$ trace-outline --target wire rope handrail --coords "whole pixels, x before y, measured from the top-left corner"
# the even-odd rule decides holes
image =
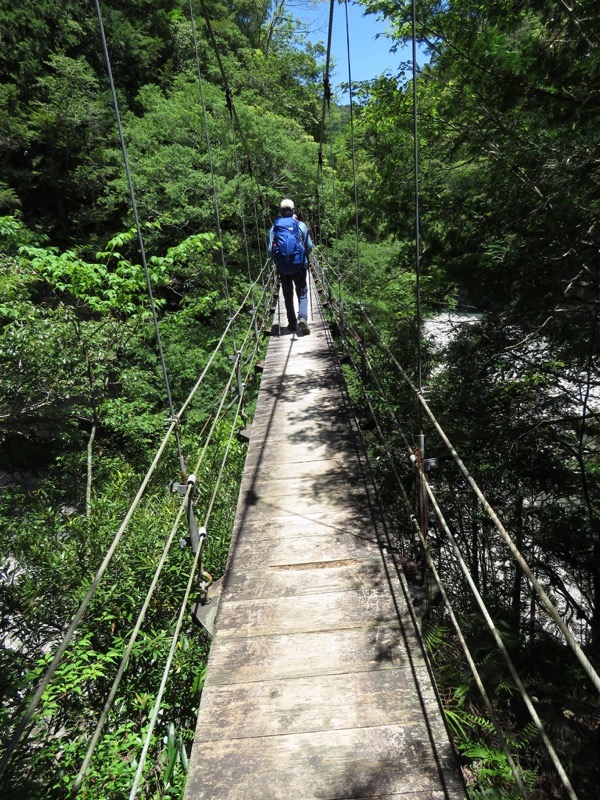
[[[229,320],[223,333],[208,360],[200,376],[176,415],[170,422],[169,426],[130,506],[121,525],[117,531],[109,548],[63,638],[52,660],[41,679],[28,706],[15,730],[0,762],[0,774],[2,774],[25,732],[42,697],[77,630],[93,597],[132,518],[141,500],[171,436],[188,406],[201,385],[223,344],[234,321],[242,312],[253,288],[258,282],[258,278],[249,289],[239,307]]]
[[[363,316],[370,326],[380,347],[397,369],[404,380],[414,393],[419,403],[429,418],[463,475],[484,509],[510,550],[513,556],[539,597],[544,606],[563,635],[567,644],[573,651],[595,688],[600,692],[600,677],[567,625],[541,585],[494,510],[447,436],[421,392],[401,365],[391,350],[385,343],[375,325],[367,313],[363,311]],[[362,351],[364,346],[358,333],[354,331],[354,338]],[[349,327],[348,320],[345,320],[346,327]]]
[[[513,556],[535,590],[547,611],[564,636],[567,643],[573,651],[596,689],[600,692],[600,677],[585,654],[569,628],[541,585],[497,515],[468,469],[462,460],[441,426],[423,395],[415,385],[389,348],[383,341],[373,322],[365,315],[367,320],[370,324],[380,345],[415,394],[419,403],[429,418],[469,485],[476,495],[482,506],[509,548]]]
[[[488,626],[521,695],[552,762],[571,800],[578,800],[561,762],[529,697],[500,635],[475,584],[454,537],[452,535],[433,492],[419,464],[414,458],[410,444],[404,433],[400,430],[409,456],[420,473],[420,477],[433,504],[457,560]],[[498,735],[513,775],[524,798],[528,796],[508,747],[500,725],[494,712],[457,620],[438,574],[429,555],[427,544],[419,525],[412,518],[421,540],[428,562],[433,568],[433,572],[457,632],[458,637],[479,690]],[[394,474],[402,491],[407,506],[410,510],[410,502],[395,468],[393,455],[387,447],[385,438],[374,409],[363,383],[360,383],[365,398],[374,417],[378,434],[389,455]],[[369,358],[366,357],[367,366],[391,417],[396,422],[393,410],[385,400],[383,390]],[[361,375],[357,365],[351,357],[352,366],[357,376]]]
[[[492,705],[473,658],[471,654],[455,614],[442,582],[432,561],[426,541],[414,516],[410,516],[422,543],[428,564],[431,568],[461,645],[466,658],[493,725],[499,737],[500,743],[516,783],[524,799],[527,800],[528,794],[510,751],[500,723]],[[404,486],[397,471],[393,454],[387,446],[386,438],[381,427],[375,411],[363,383],[360,383],[364,397],[374,418],[376,429],[387,453],[391,468],[408,510],[411,511],[411,503]],[[381,394],[382,390],[376,375],[376,371],[372,369],[368,358],[367,364]],[[406,447],[410,455],[411,449],[407,437],[400,431]],[[358,367],[350,356],[353,369],[359,375]],[[392,409],[386,404],[391,416],[395,419]]]
[[[130,637],[108,697],[103,708],[83,762],[71,791],[73,796],[79,792],[104,725],[115,700],[118,687],[124,674],[135,642],[139,633],[152,597],[157,586],[160,575],[164,566],[178,527],[186,508],[190,493],[193,487],[188,481],[188,486],[185,494],[182,498],[179,509],[162,553],[143,605]],[[237,371],[237,358],[228,380],[224,386],[214,417],[213,422],[193,472],[194,476],[198,474],[201,466],[214,433],[224,405]],[[253,355],[257,352],[255,347]]]
[[[196,554],[186,589],[172,642],[153,710],[148,726],[142,751],[140,756],[135,778],[129,796],[129,800],[134,800],[140,785],[153,731],[159,716],[162,699],[166,686],[173,658],[181,630],[186,607],[192,590],[193,579],[202,551],[202,544]],[[234,432],[232,427],[216,481],[215,488],[212,494],[208,508],[205,515],[203,527],[207,527],[214,505],[225,467]],[[244,391],[239,394],[236,414],[239,414],[242,407]],[[255,343],[255,353],[259,344]]]
[[[545,731],[543,724],[536,711],[499,633],[480,593],[463,558],[455,538],[452,534],[422,468],[422,466],[414,456],[406,436],[401,432],[409,456],[418,470],[420,480],[425,488],[452,548],[453,553],[457,560],[487,624],[523,699],[530,715],[539,733],[556,770],[570,798],[577,800],[576,795],[560,760]],[[366,360],[370,370],[371,377],[376,383],[381,396],[383,392],[375,371],[367,356]],[[428,551],[427,544],[420,527],[416,524],[424,549]],[[443,585],[437,577],[438,587],[443,591]],[[386,402],[388,410],[393,418],[393,411]],[[478,680],[478,674],[472,670],[474,677]],[[520,778],[518,778],[518,786],[522,789]],[[487,706],[486,696],[482,695]],[[468,659],[472,660],[469,653]],[[513,773],[517,779],[516,772]]]
[[[459,563],[475,599],[511,674],[550,757],[569,796],[573,800],[578,799],[561,762],[545,731],[544,726],[525,688],[492,618],[463,558],[455,538],[451,532],[435,496],[423,471],[420,469],[420,478],[432,503],[452,548],[453,552]]]
[[[524,800],[528,800],[530,795],[525,786],[511,753],[500,723],[484,685],[479,671],[467,643],[454,610],[432,558],[425,538],[415,517],[413,517],[414,528],[421,541],[427,564],[433,575],[460,644],[490,719],[498,736],[501,746],[512,774]]]

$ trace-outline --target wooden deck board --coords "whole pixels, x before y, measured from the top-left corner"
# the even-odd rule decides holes
[[[305,800],[312,798],[392,800],[464,800],[466,794],[453,756],[424,653],[405,598],[405,586],[386,548],[387,530],[373,499],[374,493],[354,418],[315,298],[316,313],[310,337],[294,336],[285,330],[270,339],[237,508],[232,541],[203,692],[185,796],[186,800]]]
[[[450,773],[444,760],[437,763],[431,759],[431,748],[426,733],[412,726],[388,725],[368,728],[333,730],[265,737],[201,742],[205,770],[199,777],[199,791],[196,797],[208,800],[224,797],[234,800],[245,800],[249,797],[260,797],[266,800],[301,800],[305,798],[352,798],[440,790],[441,775],[446,767],[447,797],[460,797],[460,785]],[[213,758],[219,769],[207,769]]]
[[[387,580],[382,568],[380,558],[375,556],[371,559],[359,559],[351,558],[322,562],[308,562],[291,565],[280,565],[230,573],[229,578],[223,590],[223,597],[234,600],[254,590],[255,596],[260,598],[296,596],[300,597],[306,594],[317,594],[360,589],[367,585],[378,587]]]
[[[329,674],[294,678],[283,681],[268,681],[207,687],[203,703],[202,741],[232,738],[245,738],[327,730],[382,726],[388,724],[409,724],[421,714],[420,699],[413,684],[406,683],[403,670],[390,669],[346,674]],[[436,700],[430,696],[425,702],[430,713],[435,714],[437,707]],[[226,716],[217,712],[226,706],[228,710]]]

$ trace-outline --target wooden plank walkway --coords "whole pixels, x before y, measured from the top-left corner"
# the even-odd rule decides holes
[[[419,640],[408,612],[405,581],[397,572],[386,549],[386,529],[374,502],[374,493],[334,351],[313,289],[314,316],[310,336],[293,335],[285,328],[269,344],[238,505],[231,548],[201,702],[185,796],[186,800],[289,800],[360,798],[387,800],[452,800],[466,797]]]

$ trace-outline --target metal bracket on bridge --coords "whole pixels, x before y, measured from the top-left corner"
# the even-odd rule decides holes
[[[204,627],[212,637],[214,632],[215,620],[219,604],[224,576],[222,576],[209,586],[206,590],[202,591],[197,599],[193,602],[191,612],[192,620],[194,624]]]
[[[194,500],[196,493],[195,487],[197,478],[192,473],[188,478],[186,483],[182,483],[174,481],[170,484],[170,489],[171,493],[183,496],[187,495],[186,514],[188,522],[189,536],[180,540],[181,547],[191,546],[192,555],[196,555],[201,540],[206,539],[207,533],[204,527],[199,529],[196,519],[194,509]]]

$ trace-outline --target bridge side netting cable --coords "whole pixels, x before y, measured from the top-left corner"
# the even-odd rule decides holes
[[[190,493],[193,489],[193,484],[188,483],[188,487],[182,499],[179,509],[164,547],[161,556],[141,610],[130,637],[108,697],[103,708],[93,735],[90,740],[84,761],[79,771],[72,791],[74,795],[80,790],[96,746],[99,740],[110,711],[114,703],[119,685],[124,674],[135,642],[140,631],[147,611],[166,561],[173,542],[189,500]],[[233,382],[236,378],[239,362],[239,355],[230,371],[229,377],[222,390],[220,398],[215,411],[212,416],[212,423],[193,471],[194,476],[198,476],[209,447],[213,441],[218,422],[222,419],[222,412]],[[256,354],[256,345],[249,358],[251,362]],[[209,425],[210,417],[205,424],[204,429]],[[198,438],[202,440],[204,430]]]
[[[136,774],[129,798],[133,800],[138,792],[143,775],[144,768],[150,746],[152,734],[157,723],[163,697],[169,675],[174,654],[176,649],[192,589],[194,577],[202,551],[200,546],[193,564],[178,618],[169,653],[146,734],[142,751],[140,755]],[[235,430],[232,425],[221,464],[215,483],[214,489],[204,516],[203,528],[207,530],[219,487],[223,476]],[[238,398],[236,409],[236,416],[241,415],[244,399],[244,389],[248,382],[250,370],[258,349],[258,342],[255,342],[253,351],[249,360],[250,364]],[[248,330],[244,344],[247,342],[252,330]]]
[[[420,412],[425,411],[482,506],[490,518],[552,618],[557,625],[595,687],[600,693],[600,678],[556,608],[552,603],[488,501],[461,459],[436,418],[423,395],[422,374],[420,288],[419,284],[420,268],[419,178],[418,115],[417,90],[416,26],[417,21],[415,0],[412,0],[411,19],[413,93],[413,125],[414,147],[413,152],[414,170],[415,252],[417,327],[417,366],[418,384],[415,385],[389,348],[385,345],[377,328],[366,313],[362,314],[377,342],[415,395]],[[358,344],[361,360],[367,355],[364,340],[364,332],[354,330],[353,338]],[[350,66],[348,17],[346,13],[346,33],[348,53],[348,62]],[[323,270],[320,277],[324,283],[329,284]],[[328,285],[327,297],[332,297],[332,286]],[[341,301],[337,306],[338,316],[342,314]],[[351,85],[349,95],[352,99]],[[355,192],[355,203],[358,198]],[[362,296],[359,303],[362,307]]]
[[[520,694],[552,762],[571,800],[576,800],[576,796],[565,770],[525,689],[512,660],[463,559],[457,544],[444,518],[443,513],[423,472],[423,483],[451,545],[452,550],[467,581],[485,620],[502,655]],[[427,560],[437,581],[468,664],[487,710],[491,710],[490,719],[496,730],[499,740],[516,783],[525,798],[529,797],[523,784],[522,778],[506,743],[506,739],[493,709],[465,640],[461,629],[440,577],[429,554],[428,543],[415,516],[411,516],[416,530],[420,538]],[[389,448],[387,437],[379,421],[377,412],[362,381],[360,385],[366,403],[375,421],[375,428],[409,512],[414,507],[407,494],[395,464],[398,455]],[[391,421],[397,426],[396,414],[385,398],[385,392],[378,379],[377,370],[366,353],[365,358],[370,380],[377,388],[378,395],[384,406]],[[407,455],[414,468],[420,470],[421,466],[406,436],[400,428],[400,434],[404,442]],[[362,375],[362,368],[350,354],[350,360],[353,370],[359,379]],[[357,332],[350,326],[349,331],[355,340],[362,346],[361,340]],[[346,340],[347,352],[351,352],[350,342]]]
[[[418,401],[429,418],[483,508],[486,512],[501,536],[511,551],[515,559],[535,590],[544,606],[562,633],[569,646],[574,652],[588,676],[596,688],[600,693],[600,678],[567,625],[537,579],[491,505],[487,500],[477,483],[452,444],[424,397],[401,366],[390,349],[381,342],[379,334],[371,320],[367,317],[375,336],[379,341],[387,355],[405,381],[416,395]]]
[[[387,355],[401,372],[403,379],[408,382],[418,401],[419,415],[425,410],[481,503],[511,550],[514,557],[563,634],[593,683],[598,687],[598,677],[576,640],[527,565],[515,545],[446,436],[423,397],[422,380],[420,303],[419,280],[419,218],[417,98],[416,93],[416,15],[414,0],[412,6],[413,63],[413,95],[415,186],[415,229],[417,286],[418,386],[414,386],[389,349],[384,349]],[[417,470],[420,486],[420,524],[416,526],[428,563],[432,564],[426,539],[427,521],[423,512],[427,499],[431,500],[444,528],[455,556],[479,605],[483,616],[506,663],[568,796],[576,800],[576,795],[562,764],[523,685],[504,644],[478,591],[426,478],[423,467],[424,449],[421,432],[421,459],[417,458],[403,433],[408,454]],[[496,729],[500,743],[516,783],[524,798],[528,796],[484,687],[468,649],[458,622],[436,571],[434,571],[459,639],[487,710]],[[364,363],[368,365],[371,380],[376,383],[381,398],[386,396],[367,355],[364,333],[349,330],[360,355],[362,368],[360,372],[352,358],[352,365],[357,377],[364,379]],[[319,265],[321,285],[329,300],[333,295],[323,268]],[[340,335],[344,338],[344,328],[341,322],[342,304],[340,291],[340,300],[335,309]],[[360,385],[372,415],[377,420],[376,412],[361,380]],[[372,322],[368,320],[378,344],[382,344],[381,337]],[[377,430],[385,447],[386,441],[380,426],[376,421]],[[350,342],[344,340],[346,352],[351,352]],[[394,455],[388,451],[389,463],[394,464]],[[390,409],[394,426],[397,422],[395,413]],[[363,305],[361,297],[361,320],[363,317]],[[393,466],[394,475],[398,478],[398,473]]]
[[[463,634],[452,606],[442,583],[430,557],[428,544],[414,515],[410,515],[416,531],[421,538],[428,562],[433,568],[433,573],[456,631],[458,638],[487,710],[516,783],[522,793],[524,800],[528,799],[528,793],[524,786],[518,769],[511,754],[499,721],[495,713]],[[388,445],[387,438],[381,426],[376,411],[366,390],[363,383],[360,383],[364,399],[373,417],[377,433],[387,455],[389,465],[393,473],[397,485],[403,497],[407,510],[411,512],[413,505],[408,495],[396,466],[396,458]],[[383,390],[378,381],[376,371],[367,357],[367,366],[370,372],[370,377],[377,386],[380,396],[384,396]],[[407,438],[401,430],[400,432],[409,455],[413,455]],[[356,361],[349,356],[355,374],[359,377],[360,371]],[[388,412],[396,422],[395,414],[386,402]]]
[[[124,672],[136,638],[139,632],[168,553],[192,490],[189,484],[156,571],[109,695],[99,719],[74,786],[74,795],[79,791],[111,708],[115,700],[118,687]],[[234,337],[235,362],[222,394],[221,401],[208,438],[196,467],[197,473],[206,452],[206,448],[212,437],[224,403],[233,381],[238,378],[238,401],[234,420],[239,414],[244,418],[243,401],[247,381],[241,382],[239,371],[242,354],[250,334],[254,331],[254,349],[247,361],[250,365],[254,362],[260,342],[257,320],[258,312],[261,306],[266,310],[265,294],[270,290],[268,282],[263,279],[267,264],[260,270],[256,283],[252,284],[248,246],[244,220],[242,216],[250,288],[242,306],[258,281],[262,279],[263,293],[257,308],[254,304],[254,294],[252,294],[252,319],[241,349],[237,349]],[[206,538],[205,534],[200,540],[199,547],[191,569],[188,585],[181,608],[171,649],[165,669],[132,791],[132,798],[137,792],[153,729],[156,723],[173,656],[183,621],[184,614],[197,570],[202,574],[201,557]],[[232,315],[223,252],[218,202],[202,82],[193,11],[190,2],[190,11],[203,117],[206,132],[212,183],[214,208],[219,236],[230,321],[232,327],[238,312]],[[234,430],[232,423],[230,435],[205,521],[206,526],[211,513],[223,474]],[[230,111],[232,134],[235,138],[233,111],[230,104]],[[239,163],[237,159],[237,146],[234,140],[237,167],[239,176]],[[240,181],[240,213],[243,213]],[[258,232],[258,218],[256,224]]]
[[[384,343],[376,326],[366,312],[364,317],[369,326],[370,334],[385,355],[387,363],[391,363],[414,394],[418,402],[432,423],[482,507],[511,551],[514,558],[527,577],[552,619],[560,630],[569,646],[573,651],[593,684],[600,692],[600,678],[571,631],[537,579],[508,532],[446,434],[423,394],[411,379],[389,347]],[[354,346],[360,351],[363,346],[359,332],[350,326],[350,337],[344,340],[347,352]],[[331,309],[338,314],[342,311],[338,306],[332,304]],[[325,283],[327,279],[324,269],[321,278]],[[326,266],[326,260],[322,259],[322,264]]]
[[[432,503],[455,556],[466,579],[470,589],[493,636],[496,644],[503,657],[551,759],[570,797],[574,799],[576,797],[562,764],[552,744],[524,686],[494,622],[463,558],[455,538],[452,534],[420,463],[414,456],[408,439],[401,430],[407,453],[420,473],[420,478]],[[377,376],[377,373],[367,355],[371,381],[375,383],[381,397],[385,396]],[[419,524],[417,528],[424,548],[428,552],[427,541]],[[387,402],[384,403],[388,412],[394,418],[393,411]],[[443,587],[443,583],[439,582],[440,591]],[[476,680],[478,675],[473,673]]]
[[[18,723],[0,763],[0,775],[4,772],[12,756],[31,723],[35,712],[63,657],[74,637],[96,592],[104,577],[115,553],[144,495],[177,424],[175,418],[169,426],[131,504],[104,557],[80,605],[54,654],[52,660],[42,676],[26,709]],[[227,339],[234,321],[244,312],[248,300],[261,275],[255,284],[249,288],[241,303],[228,322],[221,336],[210,355],[198,379],[175,416],[177,420],[183,416],[205,379]],[[266,311],[266,304],[263,308],[263,316]]]

